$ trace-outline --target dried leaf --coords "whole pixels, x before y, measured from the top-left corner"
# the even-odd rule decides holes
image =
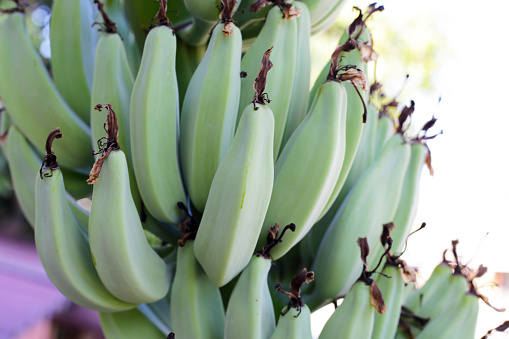
[[[384,302],[382,294],[375,281],[372,281],[370,288],[370,298],[371,304],[375,309],[376,312],[380,314],[384,314],[386,310],[385,302]]]

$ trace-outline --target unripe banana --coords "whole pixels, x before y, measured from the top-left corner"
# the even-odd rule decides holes
[[[272,152],[274,133],[274,118],[271,110],[265,103],[265,84],[266,76],[272,65],[269,59],[271,48],[264,54],[258,78],[254,85],[255,93],[254,99],[244,110],[232,144],[219,166],[214,177],[196,237],[195,255],[210,279],[216,286],[221,287],[230,281],[247,266],[253,254],[271,196],[274,178],[273,156]]]
[[[239,29],[234,25],[229,10],[233,10],[234,1],[224,2],[229,6],[223,6],[222,22],[214,28],[206,53],[195,72],[188,86],[181,113],[180,140],[180,157],[185,185],[193,204],[199,212],[203,212],[212,181],[220,162],[227,152],[233,140],[239,103],[240,87],[240,68],[242,44],[242,37]]]
[[[114,112],[110,111],[108,115],[108,134],[106,147],[101,151],[102,155],[95,164],[90,175],[89,183],[94,183],[92,203],[90,213],[89,228],[90,246],[98,274],[108,290],[119,299],[133,303],[148,303],[156,301],[165,296],[169,288],[170,279],[165,263],[150,246],[145,237],[141,223],[130,190],[127,163],[124,153],[118,148],[116,137],[118,130]]]
[[[241,81],[241,89],[238,120],[240,121],[242,110],[252,101],[252,87],[259,69],[259,63],[264,52],[269,48],[273,47],[274,49],[271,55],[271,60],[276,67],[267,78],[266,87],[270,102],[267,104],[274,114],[275,125],[273,153],[274,161],[278,156],[286,123],[295,74],[297,47],[297,21],[295,17],[298,13],[293,5],[284,8],[285,17],[278,6],[274,6],[269,12],[262,30],[242,59],[241,70],[248,74]]]
[[[176,60],[176,71],[178,82],[179,102],[181,110],[183,104],[186,92],[189,84],[194,73],[206,51],[206,46],[190,46],[180,39],[177,39]]]
[[[224,324],[224,309],[219,289],[211,282],[195,258],[193,252],[193,247],[196,248],[196,243],[192,240],[187,240],[184,246],[178,248],[176,273],[172,285],[170,303],[170,311],[172,328],[175,333],[175,338],[196,338],[205,339],[212,338],[216,339],[223,338]]]
[[[101,281],[95,269],[87,238],[86,232],[77,221],[69,205],[66,194],[62,174],[56,161],[56,157],[51,151],[51,144],[54,138],[63,136],[57,128],[48,139],[48,152],[41,168],[41,172],[36,174],[35,189],[35,240],[38,253],[42,263],[48,276],[55,286],[70,300],[84,307],[99,311],[108,312],[126,310],[134,307],[137,305],[119,300],[108,291]]]
[[[295,308],[291,308],[288,312],[284,314],[280,314],[277,326],[273,334],[270,338],[273,339],[284,339],[288,338],[297,339],[312,339],[311,326],[311,322],[310,318],[311,314],[309,307],[305,305],[298,310]]]
[[[359,276],[361,267],[359,256],[359,250],[354,244],[359,237],[368,237],[368,242],[372,244],[372,254],[368,260],[368,268],[372,268],[383,250],[379,240],[382,230],[382,225],[392,220],[399,202],[403,182],[410,158],[410,146],[405,143],[401,135],[395,134],[386,145],[383,151],[359,180],[341,206],[327,230],[319,247],[313,266],[316,274],[322,278],[315,282],[316,287],[307,304],[313,303],[312,309],[328,299],[333,299],[345,294],[350,288]],[[379,199],[381,195],[385,199]],[[366,214],[366,208],[370,210]]]
[[[475,339],[475,331],[479,309],[479,301],[476,295],[469,293],[463,293],[457,300],[448,310],[444,312],[438,317],[428,323],[424,328],[415,338],[418,339],[433,339],[437,338],[464,339]]]
[[[102,331],[106,339],[138,339],[142,338],[147,339],[153,339],[164,338],[164,334],[142,313],[137,309],[133,309],[127,311],[111,313],[98,312]]]
[[[309,91],[311,72],[311,55],[310,44],[311,28],[309,11],[305,3],[300,1],[296,1],[292,3],[297,9],[301,10],[301,14],[297,19],[297,50],[295,74],[286,124],[283,136],[282,145],[284,146],[294,131],[304,119],[309,103]]]
[[[61,96],[52,81],[38,53],[33,46],[25,26],[25,16],[20,13],[9,14],[1,26],[0,50],[0,95],[14,123],[40,152],[44,153],[44,145],[48,134],[56,126],[60,126],[62,133],[73,137],[65,142],[55,145],[55,150],[59,155],[59,163],[70,168],[89,168],[93,160],[91,153],[90,140],[90,129],[70,108]]]
[[[429,148],[424,144],[416,142],[411,144],[411,157],[403,186],[402,194],[393,222],[397,226],[391,233],[391,237],[394,241],[393,246],[394,253],[399,253],[403,249],[406,239],[410,232],[413,225],[418,206],[420,182],[421,176],[426,159],[429,155]]]
[[[177,148],[179,116],[178,89],[175,71],[175,61],[176,39],[172,30],[167,25],[163,24],[152,29],[147,37],[141,63],[131,96],[130,111],[130,120],[131,148],[134,170],[140,193],[147,210],[158,220],[176,224],[180,222],[182,211],[177,207],[177,203],[186,201],[179,168]],[[165,15],[161,9],[161,22],[165,22]]]
[[[269,227],[277,222],[284,225],[291,223],[296,224],[296,231],[287,235],[282,243],[275,247],[271,254],[275,260],[282,256],[304,237],[315,222],[329,199],[342,167],[345,151],[346,93],[343,83],[331,80],[324,83],[320,88],[313,108],[296,130],[283,149],[275,165],[274,171],[275,175],[274,186],[269,207],[266,214],[263,228],[258,241],[258,246],[262,245]]]
[[[311,26],[315,26],[335,12],[335,10],[339,5],[343,3],[343,0],[303,0],[303,1],[309,9]],[[313,29],[314,34],[315,33],[316,29]]]
[[[375,154],[378,154],[383,148],[385,144],[394,133],[396,129],[395,124],[393,118],[386,114],[382,114],[378,120],[377,129],[377,133],[375,145]]]
[[[53,77],[57,88],[69,105],[80,117],[84,122],[88,123],[90,119],[90,97],[94,71],[95,49],[98,40],[96,30],[92,27],[94,23],[94,11],[92,0],[54,0],[52,6],[50,29],[51,39],[51,61]]]

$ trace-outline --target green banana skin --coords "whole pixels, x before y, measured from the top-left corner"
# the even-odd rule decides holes
[[[223,338],[224,324],[224,309],[220,292],[218,288],[214,286],[196,260],[192,249],[197,247],[193,240],[188,240],[183,247],[178,247],[177,260],[177,266],[174,279],[172,285],[170,303],[170,312],[172,328],[175,333],[175,338],[195,338],[206,339]]]
[[[289,338],[296,339],[310,339],[312,338],[310,317],[311,313],[309,308],[307,305],[303,305],[299,311],[295,308],[291,308],[285,315],[281,314],[279,318],[278,323],[276,329],[270,339],[285,339]]]
[[[125,1],[121,0],[104,0],[104,7],[106,12],[115,23],[119,35],[121,36],[124,43],[126,53],[132,75],[136,76],[138,71],[141,60],[141,50],[137,44],[135,36],[132,30],[126,14]]]
[[[50,27],[51,39],[51,61],[53,77],[56,86],[69,105],[80,117],[83,121],[88,123],[90,111],[90,97],[94,67],[95,48],[98,39],[96,31],[92,26],[94,22],[94,10],[92,0],[53,0]]]
[[[214,29],[206,53],[195,72],[189,84],[181,113],[180,136],[180,157],[185,186],[193,204],[199,212],[203,212],[214,175],[222,159],[228,151],[234,136],[239,102],[240,88],[240,69],[242,38],[240,30],[234,25],[231,36],[224,36],[223,31],[224,24],[218,24]]]
[[[231,339],[242,338],[249,339],[269,339],[276,328],[276,324],[273,305],[267,281],[269,271],[272,265],[272,261],[262,256],[254,255],[247,267],[242,272],[239,279],[236,284],[229,300],[225,318],[224,339]]]
[[[479,302],[477,296],[469,293],[463,293],[460,298],[438,317],[428,323],[420,333],[414,338],[419,339],[449,338],[452,339],[474,339],[475,335],[475,330],[479,309]]]
[[[149,213],[158,220],[169,223],[178,224],[182,216],[182,212],[177,206],[177,202],[185,202],[186,198],[180,172],[177,151],[179,115],[178,90],[175,68],[176,37],[168,26],[159,26],[152,29],[147,37],[140,67],[134,85],[131,97],[130,110],[130,122],[131,148],[134,170],[140,194]]]
[[[220,287],[226,284],[245,268],[253,255],[270,199],[274,180],[273,156],[272,152],[274,132],[274,118],[268,105],[258,105],[254,110],[254,104],[250,104],[245,108],[231,147],[219,166],[211,186],[209,195],[196,237],[195,255],[210,279],[216,286]]]
[[[189,11],[195,18],[197,17],[202,20],[214,22],[219,18],[220,11],[218,7],[221,3],[219,0],[183,0],[186,7]]]
[[[206,45],[209,39],[211,30],[213,29],[217,22],[218,21],[207,21],[202,19],[198,17],[193,17],[193,20],[191,24],[184,27],[177,32],[178,37],[184,41],[188,44],[192,46],[201,46]]]
[[[383,249],[379,239],[382,232],[382,225],[393,220],[400,197],[403,182],[410,158],[410,146],[405,143],[401,135],[395,134],[386,145],[384,150],[359,180],[341,206],[323,237],[315,258],[313,271],[320,279],[315,280],[315,289],[308,299],[303,298],[312,310],[330,300],[347,293],[361,273],[362,263],[360,259],[360,248],[356,248],[356,240],[360,237],[366,237],[371,245],[369,257],[367,263],[369,268],[374,267]],[[384,199],[377,198],[384,195]]]
[[[337,20],[337,19],[345,4],[346,3],[341,0],[328,12],[327,16],[318,22],[314,23],[312,26],[312,32],[310,32],[314,35],[329,29]]]
[[[2,24],[0,38],[0,53],[2,57],[0,63],[0,95],[14,123],[38,150],[44,154],[44,147],[47,136],[58,125],[63,134],[73,136],[68,141],[54,145],[54,152],[59,155],[60,165],[71,168],[80,169],[90,168],[93,162],[92,151],[90,144],[90,129],[71,109],[64,100],[53,83],[43,63],[31,42],[24,23],[25,19],[24,15],[20,13],[13,13],[8,16]],[[16,86],[18,82],[22,87]]]
[[[413,143],[411,146],[411,157],[407,172],[403,186],[402,195],[393,221],[396,227],[391,233],[391,237],[393,240],[392,248],[394,253],[400,253],[403,249],[406,239],[409,234],[414,223],[415,216],[417,211],[419,195],[420,182],[424,164],[429,151],[426,145],[419,143]]]
[[[338,306],[333,314],[326,323],[318,339],[332,339],[336,338],[347,339],[371,338],[374,324],[374,308],[371,304],[370,297],[370,286],[361,281],[357,281],[345,297],[342,303]]]
[[[311,71],[311,53],[310,46],[311,28],[309,11],[304,2],[297,1],[292,3],[296,8],[301,10],[302,14],[297,19],[297,51],[295,72],[295,76],[293,86],[286,124],[283,136],[282,145],[285,145],[291,135],[303,120],[307,112],[307,108],[309,104],[309,90]]]
[[[376,282],[381,292],[385,302],[386,310],[384,314],[375,313],[374,318],[374,324],[371,339],[377,339],[394,338],[398,327],[401,309],[404,299],[404,293],[405,283],[401,277],[400,268],[394,265],[386,264],[383,273],[387,276],[377,275]]]
[[[343,83],[332,81],[328,81],[322,85],[316,97],[316,102],[313,109],[294,133],[282,151],[275,165],[274,172],[275,177],[273,191],[262,231],[258,240],[258,247],[262,246],[269,227],[278,222],[282,225],[293,223],[297,226],[295,232],[285,234],[284,240],[270,252],[274,260],[280,258],[302,239],[314,224],[330,196],[341,171],[345,152],[346,93]],[[303,165],[302,159],[308,159]]]
[[[190,46],[180,39],[177,39],[176,60],[176,70],[178,82],[179,100],[181,110],[187,89],[193,75],[201,60],[204,56],[206,51],[206,46]]]
[[[274,115],[275,124],[273,156],[275,161],[279,153],[287,118],[295,74],[296,61],[297,35],[297,22],[296,18],[284,19],[279,7],[275,6],[268,13],[267,18],[263,27],[255,41],[251,46],[242,59],[241,70],[247,73],[247,76],[241,79],[241,90],[239,108],[239,114],[236,121],[240,121],[242,110],[253,100],[253,84],[260,68],[260,62],[266,50],[273,47],[270,59],[274,66],[270,73],[267,75],[266,91],[271,102],[267,104],[271,109]],[[285,82],[280,80],[285,78]]]
[[[142,338],[147,339],[155,339],[164,338],[164,334],[148,319],[137,309],[128,310],[128,311],[109,313],[99,312],[99,317],[102,330],[106,339],[138,339]]]
[[[409,297],[405,300],[404,305],[410,310],[415,313],[423,304],[428,304],[432,296],[439,291],[442,287],[446,283],[447,279],[452,273],[451,267],[444,261],[435,267],[430,277],[422,287],[412,292]]]
[[[148,303],[156,301],[165,296],[169,288],[170,278],[164,262],[148,244],[129,188],[129,178],[126,159],[121,149],[110,153],[103,163],[98,179],[93,188],[93,196],[89,222],[89,231],[90,245],[96,269],[102,281],[108,290],[119,299],[132,303]]]
[[[61,171],[45,169],[42,174],[42,180],[39,174],[35,175],[35,240],[38,253],[42,263],[48,276],[55,286],[67,297],[72,301],[84,307],[103,312],[110,312],[126,310],[134,307],[137,305],[119,300],[108,291],[101,281],[95,269],[86,235],[74,215],[68,204]]]
[[[384,146],[387,141],[395,132],[395,124],[392,118],[386,115],[382,115],[378,120],[377,134],[376,138],[375,147],[375,154],[378,154]]]
[[[333,13],[336,8],[344,1],[342,0],[302,0],[306,5],[309,9],[311,26],[314,27],[326,18],[331,16],[330,13]],[[315,31],[315,29],[312,30]]]

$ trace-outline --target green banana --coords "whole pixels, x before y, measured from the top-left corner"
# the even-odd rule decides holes
[[[187,201],[180,173],[178,158],[178,127],[179,115],[178,90],[175,69],[176,38],[172,30],[167,26],[168,22],[163,8],[159,12],[161,25],[154,28],[150,31],[147,37],[140,67],[136,78],[131,96],[130,109],[130,122],[131,150],[135,175],[141,197],[149,213],[158,220],[171,223],[178,224],[182,216],[182,211],[177,207],[177,203]]]
[[[274,119],[271,109],[265,104],[265,77],[272,64],[269,58],[271,48],[265,52],[258,78],[254,86],[256,93],[252,103],[245,108],[238,126],[232,145],[218,167],[212,183],[196,238],[195,255],[210,279],[216,286],[221,287],[231,280],[247,266],[254,251],[271,196],[274,178],[273,156],[272,152],[274,133]]]
[[[368,238],[359,238],[358,243],[361,254],[360,255],[363,266],[359,279],[355,282],[343,301],[326,323],[318,339],[330,339],[337,338],[339,333],[341,338],[348,339],[367,338],[371,338],[374,326],[374,317],[375,313],[384,314],[386,310],[384,299],[376,283],[371,277],[376,268],[372,271],[367,271],[367,257],[369,253]]]
[[[242,37],[240,31],[234,24],[231,17],[235,1],[222,0],[223,5],[221,15],[221,23],[214,28],[206,53],[196,70],[188,86],[182,109],[180,131],[180,158],[185,186],[192,202],[198,211],[203,212],[213,178],[220,163],[232,143],[235,131],[240,91],[240,69],[242,42]]]
[[[343,3],[343,0],[302,0],[306,5],[309,9],[311,26],[313,27],[313,31],[315,31],[314,27],[326,18],[328,17],[332,17],[336,18],[338,16],[330,13],[334,13],[336,8]]]
[[[284,228],[280,235],[280,226],[277,224],[269,229],[266,246],[252,257],[248,265],[242,272],[232,292],[229,300],[225,318],[225,334],[224,339],[229,338],[233,339],[238,338],[267,339],[271,337],[276,327],[276,323],[272,298],[268,286],[268,274],[272,266],[271,251],[274,247],[280,243],[283,235],[287,229],[294,230],[294,225],[289,225]]]
[[[313,294],[307,302],[312,309],[330,300],[345,294],[355,282],[360,273],[359,249],[354,247],[356,239],[360,237],[367,237],[372,246],[372,255],[368,260],[368,267],[372,268],[382,249],[381,244],[377,240],[382,232],[382,225],[393,219],[400,197],[403,182],[410,158],[410,147],[400,134],[394,134],[385,146],[384,150],[366,171],[356,184],[341,206],[323,237],[314,261],[313,266],[315,273],[322,278],[316,281]],[[385,199],[378,199],[381,195]],[[365,213],[367,208],[370,213]]]
[[[265,51],[272,46],[274,49],[271,55],[271,60],[276,67],[267,78],[266,88],[270,96],[268,106],[273,112],[275,122],[273,156],[275,161],[279,153],[288,114],[295,75],[297,49],[297,21],[295,17],[300,13],[291,5],[284,6],[285,17],[278,6],[274,6],[269,12],[263,27],[255,41],[242,58],[241,69],[245,75],[241,80],[241,89],[238,120],[239,123],[244,108],[252,101],[252,87],[258,71],[260,59]]]
[[[336,2],[336,5],[330,9],[326,16],[321,19],[320,21],[316,22],[312,25],[312,29],[311,33],[314,35],[327,30],[332,27],[336,21],[337,23],[337,19],[340,13],[343,9],[344,2],[340,0],[340,1]]]
[[[378,120],[377,129],[377,134],[375,144],[375,154],[378,154],[384,146],[385,144],[394,133],[396,129],[395,123],[393,119],[390,115],[386,114],[381,114]]]
[[[102,331],[106,339],[137,339],[141,338],[148,339],[153,339],[164,338],[163,333],[141,312],[137,309],[133,309],[127,311],[111,313],[98,312]]]
[[[300,1],[296,1],[292,3],[297,9],[301,10],[301,14],[297,19],[297,51],[295,72],[295,76],[291,93],[291,97],[290,104],[282,141],[282,145],[284,146],[294,131],[304,119],[307,111],[309,100],[309,91],[311,72],[311,59],[310,38],[311,34],[310,15],[305,3]]]
[[[105,0],[104,5],[105,11],[115,23],[118,33],[122,38],[124,45],[126,54],[132,74],[136,77],[141,60],[141,51],[136,41],[135,36],[131,28],[131,25],[126,15],[125,1],[121,0]],[[93,1],[97,3],[97,0]]]
[[[219,16],[220,12],[219,6],[221,5],[221,0],[183,0],[186,7],[193,16],[205,21],[216,22]]]
[[[107,121],[108,135],[105,147],[100,150],[102,156],[96,161],[90,175],[88,183],[94,184],[89,224],[90,247],[94,260],[95,266],[101,280],[109,291],[119,299],[132,303],[148,303],[156,301],[165,296],[169,288],[170,278],[165,263],[150,246],[145,237],[140,219],[130,191],[127,163],[124,153],[119,149],[117,140],[118,130],[115,113],[110,109]]]
[[[50,134],[46,143],[47,153],[40,171],[36,176],[35,187],[35,240],[38,254],[48,276],[54,285],[70,300],[82,306],[98,311],[107,312],[126,310],[134,307],[137,305],[119,300],[108,291],[101,281],[95,269],[87,238],[86,232],[78,222],[73,214],[68,202],[65,190],[63,177],[51,147],[54,138],[60,138],[62,135],[58,129]]]
[[[51,43],[51,63],[54,82],[58,90],[69,105],[80,117],[86,124],[90,119],[90,96],[93,78],[95,49],[98,37],[96,31],[92,26],[94,22],[94,11],[92,0],[53,0],[50,25]]]
[[[90,140],[90,129],[71,109],[64,100],[53,83],[40,57],[31,42],[25,26],[25,15],[16,12],[9,15],[1,25],[0,44],[0,53],[2,57],[0,61],[0,95],[14,123],[40,152],[44,153],[44,144],[49,133],[56,126],[60,126],[62,133],[73,137],[68,140],[55,146],[55,151],[60,155],[60,165],[78,169],[89,168],[93,160],[91,153]]]
[[[283,149],[274,167],[274,187],[261,234],[258,242],[259,246],[263,243],[263,236],[271,225],[277,222],[284,224],[295,223],[296,231],[286,236],[284,241],[272,251],[273,258],[277,259],[282,256],[304,237],[316,221],[328,200],[341,171],[345,152],[346,92],[343,83],[331,79],[323,84],[319,90],[312,110],[293,134]],[[304,163],[301,159],[307,159]]]
[[[277,326],[273,334],[269,339],[284,339],[288,338],[297,339],[312,339],[311,326],[311,322],[310,318],[311,314],[309,307],[307,305],[303,305],[299,311],[295,308],[291,308],[285,315],[281,314],[279,318]]]
[[[462,339],[475,339],[475,331],[479,309],[479,301],[477,296],[473,294],[464,292],[460,296],[457,300],[447,311],[443,312],[440,316],[429,322],[419,334],[414,339],[430,339],[439,338]]]
[[[177,262],[177,266],[174,279],[172,285],[170,303],[170,312],[172,328],[175,333],[176,338],[198,338],[202,339],[213,338],[223,338],[224,324],[224,309],[220,292],[219,290],[209,279],[194,257],[193,250],[198,245],[192,240],[187,240],[183,247],[178,247]]]
[[[406,263],[400,259],[389,258],[386,263],[382,273],[375,279],[384,299],[386,306],[386,312],[383,314],[375,313],[373,332],[371,336],[372,339],[394,338],[397,330],[400,317],[401,307],[404,301],[404,295],[405,285],[415,282],[416,277],[415,272],[412,268],[407,267]]]
[[[180,109],[182,112],[182,107],[188,86],[194,73],[206,51],[206,46],[190,46],[180,39],[177,39],[176,60],[176,71],[178,82],[178,86]]]

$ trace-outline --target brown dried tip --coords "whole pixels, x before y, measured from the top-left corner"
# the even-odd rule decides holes
[[[249,11],[255,13],[257,13],[259,10],[272,2],[271,0],[257,0],[250,5]]]
[[[284,19],[290,20],[290,19],[299,17],[302,13],[302,10],[298,8],[297,8],[291,4],[284,4],[283,3],[282,8]]]
[[[408,266],[404,260],[398,259],[400,268],[400,273],[403,281],[406,285],[417,282],[417,270],[413,267]]]
[[[508,328],[509,330],[509,320],[506,320],[505,322],[495,328],[488,331],[481,339],[487,339],[490,334],[495,331],[498,332],[505,332]]]
[[[57,156],[53,153],[52,148],[52,144],[54,140],[62,137],[62,134],[59,128],[57,128],[48,134],[45,146],[46,154],[42,162],[41,169],[40,167],[39,173],[42,180],[44,176],[49,177],[53,174],[43,174],[44,169],[50,169],[51,172],[59,168],[57,160]]]
[[[337,75],[340,70],[341,70],[339,64],[341,60],[340,58],[340,54],[344,52],[349,52],[353,50],[357,47],[355,40],[351,39],[350,39],[343,44],[338,46],[335,50],[331,56],[331,65],[328,76],[327,77],[327,81],[337,81]]]
[[[361,9],[355,6],[353,8],[359,12],[358,16],[354,20],[349,26],[347,30],[350,36],[356,40],[358,39],[364,30],[367,19],[374,13],[378,11],[384,11],[384,6],[377,7],[375,2],[368,6],[368,10],[366,11],[367,15],[364,15]]]
[[[396,227],[396,225],[392,222],[391,222],[383,225],[383,227],[382,234],[380,239],[383,247],[385,248],[385,247],[389,242],[391,231],[395,229]]]
[[[261,64],[262,64],[254,83],[253,87],[255,91],[255,95],[252,101],[254,105],[256,111],[256,104],[264,105],[266,102],[270,102],[267,93],[264,93],[266,84],[266,80],[268,71],[273,67],[273,65],[269,58],[272,51],[273,47],[272,47],[266,51],[263,56]]]
[[[106,12],[105,12],[103,3],[102,3],[98,0],[94,0],[94,4],[95,2],[98,6],[98,9],[103,19],[103,23],[105,27],[105,32],[108,33],[112,34],[117,33],[116,24],[111,19]]]
[[[291,308],[296,308],[299,312],[295,317],[300,315],[300,311],[304,304],[300,295],[300,290],[303,285],[309,283],[314,280],[314,272],[308,271],[304,267],[292,280],[290,284],[291,287],[290,292],[287,292],[282,289],[280,284],[276,284],[276,291],[287,295],[290,297],[290,301],[285,309],[280,313],[284,316]]]
[[[167,0],[157,0],[160,2],[160,6],[158,12],[154,18],[152,20],[156,19],[157,21],[156,27],[159,26],[170,26],[170,21],[168,18],[166,14],[167,10]]]
[[[273,259],[270,253],[271,249],[279,243],[283,241],[282,238],[287,230],[294,232],[296,228],[294,223],[285,226],[280,233],[280,224],[276,222],[274,226],[269,227],[267,238],[267,242],[266,246],[264,246],[262,250],[258,251],[255,255],[257,256],[261,256],[267,259]]]
[[[360,50],[361,58],[366,63],[371,61],[375,62],[378,58],[378,54],[376,53],[372,47],[362,42],[358,44],[359,50]]]
[[[232,17],[234,9],[236,4],[236,0],[221,0],[221,4],[220,21],[224,26],[222,31],[224,36],[231,36],[233,32],[234,26],[233,20]]]
[[[118,123],[116,115],[112,108],[110,104],[103,105],[99,104],[94,107],[95,110],[101,111],[102,108],[107,108],[108,112],[106,126],[107,135],[105,143],[102,139],[98,140],[98,145],[99,151],[95,154],[101,154],[101,156],[97,159],[92,168],[89,175],[89,179],[87,179],[87,184],[94,184],[98,181],[98,177],[102,168],[102,164],[112,151],[116,151],[120,149],[118,145]]]
[[[382,294],[375,281],[372,281],[370,288],[370,301],[376,312],[380,314],[384,314],[386,310],[386,307]]]
[[[178,246],[183,247],[188,240],[192,240],[196,237],[199,225],[199,222],[195,218],[195,217],[190,214],[187,208],[183,202],[177,202],[177,207],[184,211],[187,216],[181,220],[178,226],[179,232],[181,232],[180,236],[178,240]]]
[[[351,82],[354,86],[359,87],[363,90],[366,91],[368,90],[367,83],[367,78],[365,74],[360,70],[353,68],[349,68],[345,72],[338,75],[338,79],[341,81],[347,81]]]
[[[407,127],[410,123],[411,117],[415,110],[415,103],[412,99],[409,106],[405,106],[402,110],[398,117],[398,124],[397,133],[403,134],[405,132],[404,128],[406,120],[410,122],[406,125]]]
[[[170,332],[167,337],[167,339],[175,339],[175,333],[174,332]]]
[[[367,239],[367,237],[363,237],[365,238],[358,238],[358,240],[357,242],[360,248],[361,252],[361,259],[364,265],[364,270],[367,270],[367,257],[369,254],[369,247]]]

